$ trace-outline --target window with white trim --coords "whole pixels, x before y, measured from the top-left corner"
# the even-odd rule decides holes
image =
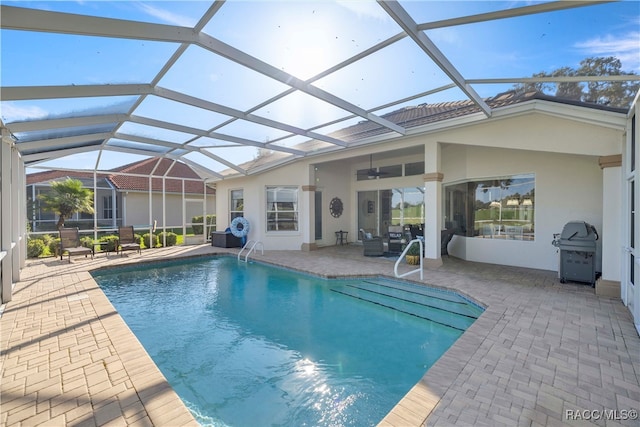
[[[470,180],[447,185],[444,190],[445,194],[445,228],[454,229],[457,235],[469,237],[511,240],[533,241],[535,234],[535,174],[530,174],[495,177],[490,179]]]
[[[244,217],[244,206],[243,189],[238,190],[230,190],[230,214],[229,216],[231,222],[235,217]]]
[[[103,196],[103,219],[112,219],[113,217],[113,200],[111,196]]]
[[[266,208],[267,224],[267,231],[298,231],[298,187],[294,186],[291,187],[285,186],[266,187],[266,198],[267,204]]]

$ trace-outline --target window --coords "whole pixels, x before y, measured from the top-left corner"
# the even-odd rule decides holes
[[[405,164],[405,176],[407,176],[420,175],[424,173],[424,162],[417,162],[413,163],[409,163]]]
[[[103,196],[103,219],[112,219],[113,217],[113,200],[111,196]]]
[[[356,170],[356,181],[362,181],[379,178],[380,179],[398,177],[403,177],[403,164],[396,164],[398,165],[382,166],[377,168],[363,169]],[[424,162],[404,163],[404,176],[412,176],[424,174]]]
[[[423,228],[425,215],[424,196],[424,187],[408,187],[358,192],[358,228],[374,234],[385,236],[389,226],[402,226],[414,236],[423,234]]]
[[[322,191],[316,191],[315,194],[315,240],[321,240],[323,236],[322,231]]]
[[[380,178],[384,178],[401,177],[402,175],[402,165],[394,165],[390,166],[382,166],[379,168]]]
[[[424,203],[424,187],[410,187],[408,188],[396,188],[392,189],[391,210],[391,224],[398,225],[410,225],[408,224],[421,225],[424,221],[425,216]]]
[[[231,190],[230,195],[230,221],[237,217],[245,216],[243,214],[244,207],[243,190]]]
[[[455,229],[457,235],[470,237],[512,240],[534,240],[535,175],[531,174],[500,177],[452,184],[445,187],[445,227],[449,229]]]
[[[298,231],[298,187],[267,187],[267,195],[266,199],[267,203],[266,211],[267,219],[267,231]]]
[[[51,192],[50,187],[46,187],[42,188],[36,188],[36,220],[43,221],[54,221],[56,218],[56,213],[50,210],[44,209],[43,204],[39,197],[42,194],[49,193]]]

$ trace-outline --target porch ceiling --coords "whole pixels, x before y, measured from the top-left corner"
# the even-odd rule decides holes
[[[407,2],[403,1],[319,2],[44,2],[30,3],[5,1],[0,7],[2,47],[0,102],[4,138],[12,138],[28,167],[108,170],[143,158],[158,157],[182,161],[211,181],[264,169],[266,164],[254,160],[266,152],[274,153],[267,167],[310,156],[364,145],[368,139],[344,139],[337,130],[367,121],[383,128],[386,139],[406,134],[407,128],[384,117],[387,113],[411,105],[468,99],[488,119],[493,109],[485,99],[518,84],[539,81],[530,75],[576,64],[590,53],[582,45],[585,30],[603,43],[623,26],[636,44],[628,62],[636,68],[640,62],[637,46],[640,13],[635,2],[581,1],[519,2]],[[552,52],[569,62],[550,64],[543,59]],[[592,21],[593,12],[619,19]],[[596,76],[580,76],[561,81],[590,81]]]

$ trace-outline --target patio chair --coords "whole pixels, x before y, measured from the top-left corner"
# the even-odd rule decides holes
[[[93,260],[93,249],[81,245],[79,235],[79,228],[59,228],[60,244],[60,256],[62,261],[65,251],[68,255],[69,264],[71,255],[85,255],[85,257],[90,254]]]
[[[360,229],[360,232],[364,250],[364,256],[382,256],[384,253],[384,245],[383,238],[379,236],[372,236],[364,231],[364,229]]]
[[[441,230],[441,256],[444,255],[449,255],[448,252],[448,245],[452,238],[455,233],[455,229],[444,229],[446,230]]]
[[[135,240],[134,230],[133,226],[118,226],[118,241],[116,246],[116,250],[120,252],[122,257],[123,252],[127,250],[137,250],[140,255],[141,251],[141,247],[139,243]]]
[[[398,253],[402,252],[403,248],[402,240],[406,238],[404,234],[403,226],[397,225],[395,226],[389,226],[387,234],[388,242],[387,240],[389,252]]]

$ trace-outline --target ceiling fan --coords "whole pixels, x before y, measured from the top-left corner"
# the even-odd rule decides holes
[[[381,176],[386,174],[386,172],[383,172],[379,171],[372,166],[372,153],[370,156],[370,166],[368,170],[360,170],[358,171],[358,175],[363,176],[365,176],[365,173],[368,179],[374,179]]]

